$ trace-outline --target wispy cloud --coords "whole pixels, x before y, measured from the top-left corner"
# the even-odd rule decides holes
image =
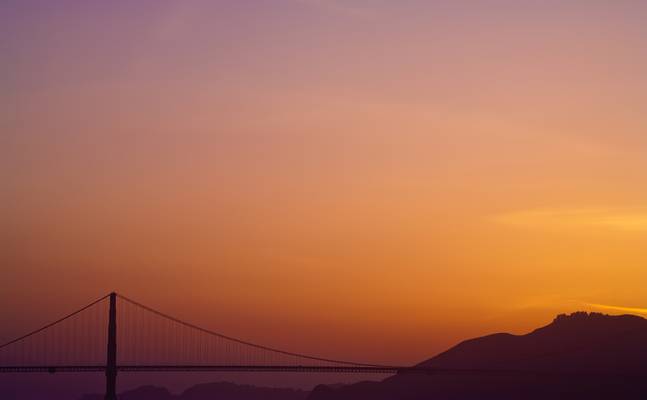
[[[566,208],[562,209],[538,209],[518,211],[497,215],[492,218],[495,222],[507,225],[534,228],[557,229],[600,228],[618,230],[647,232],[647,209],[643,208],[615,209],[611,208]]]
[[[636,314],[647,314],[647,308],[627,307],[623,306],[609,305],[594,303],[589,303],[585,302],[584,304],[591,307],[600,309],[604,310],[619,311]]]

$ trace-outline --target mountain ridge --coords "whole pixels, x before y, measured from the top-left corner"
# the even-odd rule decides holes
[[[335,390],[318,386],[310,396],[310,400],[356,400],[447,399],[550,399],[567,397],[571,399],[600,399],[617,398],[636,399],[647,398],[647,319],[632,315],[613,316],[600,313],[579,312],[569,314],[560,314],[549,324],[522,335],[498,333],[466,340],[427,360],[420,362],[416,366],[443,369],[486,370],[493,373],[450,375],[399,374],[377,382],[364,382]],[[512,374],[508,372],[516,370],[520,374]]]
[[[627,373],[639,366],[647,372],[647,366],[644,361],[647,357],[647,350],[636,353],[636,348],[641,349],[641,344],[647,341],[647,320],[641,317],[630,315],[613,316],[599,313],[576,312],[569,315],[561,313],[549,324],[522,335],[515,335],[507,333],[497,333],[464,341],[445,351],[417,365],[423,367],[458,368],[523,369],[545,369],[557,372],[575,371]],[[614,363],[610,358],[618,359],[621,354],[623,363]],[[566,352],[572,357],[567,360],[563,358]]]

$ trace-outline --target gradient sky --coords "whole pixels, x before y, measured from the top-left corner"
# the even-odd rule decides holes
[[[312,0],[232,1],[3,1],[0,5],[0,186],[1,342],[113,290],[216,331],[269,345],[331,357],[393,363],[420,361],[465,338],[500,331],[523,332],[549,322],[555,314],[581,309],[617,313],[647,313],[647,54],[647,1],[372,1]]]

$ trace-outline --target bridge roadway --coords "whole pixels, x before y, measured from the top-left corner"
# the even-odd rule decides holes
[[[555,377],[560,376],[635,379],[647,379],[644,374],[619,374],[606,372],[562,371],[545,371],[510,369],[456,369],[409,366],[411,367],[394,366],[339,366],[259,365],[117,365],[117,370],[121,372],[241,372],[332,373],[380,374],[384,375],[405,374],[410,373],[432,375],[493,376],[530,376]],[[106,372],[106,365],[53,365],[51,366],[0,366],[0,373],[60,373]]]
[[[427,372],[427,369],[423,369],[412,367],[380,366],[311,366],[289,365],[118,365],[116,370],[124,372],[197,372],[203,371],[226,372],[297,372],[320,373],[360,373],[393,374],[411,371]],[[23,373],[32,372],[36,373],[43,372],[55,373],[60,372],[103,372],[107,369],[105,365],[54,365],[52,366],[0,366],[0,373],[19,372]]]

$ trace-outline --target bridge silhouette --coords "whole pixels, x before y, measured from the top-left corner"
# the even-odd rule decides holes
[[[106,400],[116,399],[116,380],[118,372],[159,371],[219,371],[250,372],[365,373],[390,374],[423,370],[428,373],[432,370],[412,367],[381,365],[325,358],[282,350],[245,341],[203,328],[171,316],[119,294],[113,292],[55,321],[6,343],[0,345],[0,373],[57,372],[104,372],[106,376]]]

